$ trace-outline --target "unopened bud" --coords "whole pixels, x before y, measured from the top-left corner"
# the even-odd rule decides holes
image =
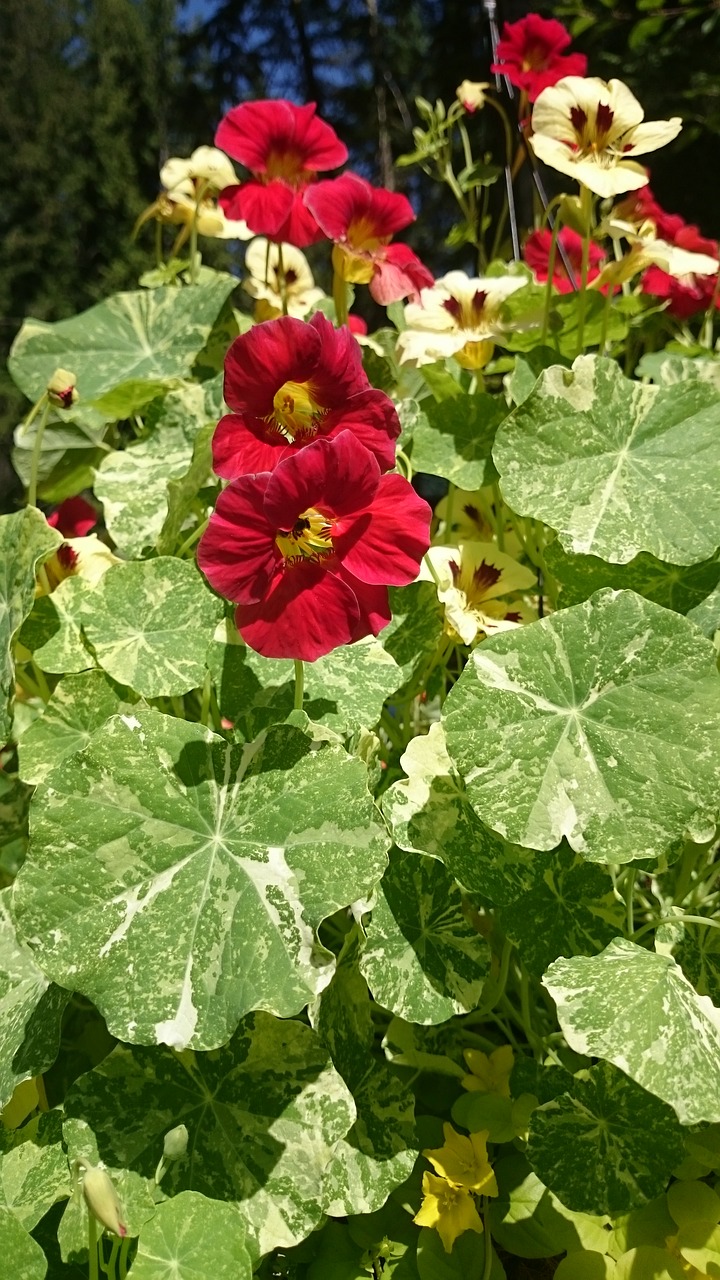
[[[127,1233],[122,1207],[114,1185],[105,1169],[88,1165],[83,1175],[82,1188],[88,1209],[100,1223],[104,1227],[118,1236],[125,1237]]]
[[[78,393],[76,389],[77,378],[75,374],[58,367],[53,374],[47,385],[47,392],[49,401],[54,407],[67,409],[78,400]]]
[[[484,107],[486,100],[486,91],[491,87],[489,82],[472,82],[465,79],[456,90],[456,97],[467,113],[472,113]]]
[[[178,1160],[184,1157],[186,1153],[188,1144],[188,1132],[187,1128],[184,1124],[180,1124],[166,1133],[164,1140],[163,1155],[166,1160]]]

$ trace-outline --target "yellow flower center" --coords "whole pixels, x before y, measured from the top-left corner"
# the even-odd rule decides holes
[[[318,427],[325,411],[314,399],[310,384],[286,381],[276,393],[273,400],[273,412],[267,420],[290,442],[298,438],[313,438],[317,433]]]
[[[291,564],[307,560],[318,562],[333,554],[332,531],[332,522],[318,510],[310,508],[301,515],[290,530],[281,530],[276,534],[275,541],[286,563]]]
[[[364,215],[351,221],[347,229],[347,242],[353,248],[371,252],[381,245],[388,244],[390,236],[378,236],[377,231],[377,226],[374,220]]]
[[[267,157],[264,177],[268,180],[280,179],[295,188],[305,185],[314,175],[304,167],[304,158],[299,152],[290,149],[281,151],[271,151]]]

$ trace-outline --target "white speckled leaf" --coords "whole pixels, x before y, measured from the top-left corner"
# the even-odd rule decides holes
[[[672,957],[649,951],[627,940],[617,938],[597,957],[558,958],[548,969],[542,981],[557,1005],[558,1018],[569,1045],[579,1053],[611,1062],[650,1093],[670,1104],[683,1125],[720,1122],[720,1012],[707,997],[699,996]]]
[[[412,427],[412,460],[414,470],[443,477],[460,488],[471,491],[491,482],[496,475],[492,459],[492,446],[498,426],[507,413],[507,407],[501,398],[482,393],[473,395],[460,394],[440,402],[424,400]]]
[[[137,1237],[143,1225],[154,1216],[155,1206],[151,1191],[152,1183],[135,1171],[125,1167],[110,1154],[106,1159],[86,1118],[75,1118],[66,1111],[63,1126],[63,1138],[70,1168],[77,1159],[96,1166],[102,1161],[116,1189],[123,1211],[123,1219],[127,1226],[129,1236]],[[63,1260],[80,1262],[87,1266],[88,1235],[88,1215],[84,1196],[75,1193],[66,1205],[58,1231],[58,1239]]]
[[[91,596],[93,588],[88,581],[80,577],[69,577],[60,583],[52,593],[36,600],[31,613],[21,628],[19,639],[44,671],[57,674],[82,672],[95,665],[93,656],[83,639],[82,630],[83,601]]]
[[[646,353],[641,359],[636,370],[637,377],[650,377],[652,381],[660,385],[669,386],[690,381],[708,382],[720,392],[720,360],[704,357],[693,359],[663,351]]]
[[[66,413],[50,413],[41,439],[37,468],[39,496],[48,501],[59,501],[92,484],[93,470],[101,461],[109,447],[103,443],[107,428],[100,415],[86,406],[72,407],[72,419]],[[12,456],[13,465],[24,484],[28,488],[32,469],[32,461],[41,420],[38,416],[27,430],[22,423],[15,429]],[[69,492],[58,495],[58,487],[70,485]],[[80,420],[80,407],[90,421]],[[72,488],[72,476],[76,482],[76,487]]]
[[[289,1247],[308,1236],[322,1218],[321,1198],[324,1174],[334,1146],[350,1129],[356,1114],[352,1098],[316,1034],[305,1025],[259,1012],[246,1018],[229,1044],[212,1054],[174,1053],[168,1050],[118,1048],[96,1068],[76,1081],[66,1100],[67,1114],[84,1118],[93,1130],[98,1150],[107,1164],[128,1168],[148,1179],[153,1177],[166,1131],[181,1122],[187,1126],[192,1157],[171,1164],[161,1185],[168,1196],[187,1189],[236,1204],[246,1227],[248,1248],[254,1259],[278,1246]]]
[[[204,344],[225,301],[237,284],[236,278],[220,273],[203,285],[179,288],[171,287],[119,293],[72,318],[51,324],[28,318],[14,341],[8,365],[12,378],[31,401],[39,396],[58,365],[75,372],[82,401],[93,400],[115,387],[132,379],[164,380],[186,375]]]
[[[12,1261],[12,1280],[43,1280],[47,1272],[47,1262],[42,1249],[30,1235],[10,1210],[0,1206],[0,1257]]]
[[[0,1203],[12,1211],[28,1232],[32,1230],[56,1200],[64,1198],[71,1193],[70,1179],[67,1158],[62,1146],[62,1132],[60,1111],[54,1110],[37,1116],[26,1124],[16,1137],[20,1140],[0,1157]]]
[[[708,638],[713,639],[720,626],[720,584],[718,584],[710,594],[700,603],[688,612],[688,616]]]
[[[305,667],[304,709],[312,720],[329,725],[339,732],[349,733],[361,727],[369,728],[378,722],[385,700],[403,683],[403,672],[376,637],[368,637],[356,643],[341,647]],[[294,666],[291,660],[265,658],[245,646],[229,618],[219,624],[206,660],[217,685],[219,706],[223,714],[234,723],[246,725],[252,735],[271,723],[285,718],[293,708]]]
[[[2,1037],[0,1041],[0,1107],[5,1106],[11,1097],[17,1084],[47,1069],[55,1059],[59,1047],[61,1018],[70,994],[52,984],[38,966],[30,948],[18,938],[8,909],[11,890],[0,892],[0,1021],[2,1025]]]
[[[672,1108],[644,1090],[607,1062],[601,1062],[572,1082],[571,1089],[532,1111],[526,1156],[537,1177],[571,1210],[594,1214],[622,1214],[661,1195],[684,1154],[683,1131]]]
[[[206,400],[203,385],[189,383],[167,395],[150,437],[131,444],[123,452],[115,451],[104,458],[97,472],[94,489],[103,506],[108,531],[121,552],[131,557],[140,556],[145,548],[155,544],[168,514],[168,489],[171,482],[187,474],[192,458],[195,439],[207,421]],[[206,472],[200,483],[210,476],[209,457]]]
[[[62,760],[87,746],[93,733],[111,716],[121,711],[130,711],[130,706],[102,671],[92,671],[77,675],[70,675],[59,682],[44,713],[38,717],[24,734],[18,747],[19,774],[27,783],[39,784]]]
[[[648,387],[624,378],[616,361],[583,355],[575,361],[572,373],[557,366],[544,372],[529,398],[507,418],[498,431],[493,452],[504,497],[518,514],[538,518],[556,530],[565,551],[593,555],[623,565],[643,550],[674,564],[692,564],[709,558],[720,544],[720,391],[708,383],[690,382],[667,388]]]
[[[94,735],[86,751],[60,764],[37,794],[33,806],[31,854],[16,881],[16,914],[47,974],[91,997],[103,1013],[112,1032],[125,1041],[211,1048],[225,1042],[245,1013],[260,1006],[287,1017],[297,1012],[329,982],[332,968],[314,933],[322,918],[370,893],[384,871],[388,841],[368,793],[364,765],[337,746],[315,746],[300,730],[281,725],[245,748],[231,746],[202,726],[146,710],[133,714],[114,717]]]
[[[712,645],[685,619],[630,592],[605,589],[583,603],[522,628],[488,639],[475,650],[444,706],[448,751],[466,782],[469,798],[484,822],[508,838],[535,850],[551,850],[564,836],[572,848],[589,860],[622,863],[663,854],[685,839],[711,839],[718,803],[717,777],[720,770],[720,684]]]
[[[346,1136],[337,1142],[324,1174],[323,1211],[333,1216],[375,1212],[385,1203],[390,1193],[410,1175],[417,1157],[418,1145],[414,1125],[414,1095],[373,1051],[374,1029],[367,985],[358,968],[359,939],[357,929],[346,939],[333,979],[322,995],[313,1016],[313,1023],[320,1038],[329,1050],[335,1066],[353,1095],[357,1111],[357,1119]]]
[[[512,902],[533,883],[533,854],[521,847],[508,844],[481,822],[471,804],[464,784],[448,755],[443,726],[436,722],[431,725],[428,733],[411,740],[401,761],[408,777],[391,786],[382,796],[382,808],[396,844],[408,852],[425,853],[444,862],[453,879],[470,892],[478,893],[497,904]]]
[[[222,604],[209,590],[194,563],[171,557],[160,557],[153,560],[121,564],[111,568],[86,600],[83,615],[85,633],[103,669],[114,679],[146,697],[180,695],[202,684],[205,677],[205,654],[222,611]]]
[[[132,1265],[133,1280],[206,1280],[210,1277],[232,1276],[232,1280],[251,1280],[252,1268],[250,1256],[245,1247],[245,1229],[243,1221],[234,1207],[191,1191],[185,1191],[158,1206],[155,1215],[141,1231],[137,1253]]]
[[[461,891],[439,861],[421,854],[395,851],[379,888],[359,966],[377,1003],[405,1019],[419,1024],[440,1023],[457,1014],[469,1013],[478,1005],[490,961],[489,945],[472,925],[465,911]]]
[[[581,602],[603,587],[633,590],[651,601],[685,615],[695,606],[699,606],[720,580],[720,556],[716,555],[693,566],[680,566],[667,563],[643,552],[625,565],[612,564],[595,556],[568,555],[556,539],[543,551],[547,568],[560,584],[560,606],[565,607]]]
[[[9,515],[0,516],[0,740],[4,744],[11,732],[12,722],[9,704],[14,687],[14,671],[12,644],[15,635],[32,608],[35,591],[35,573],[37,564],[50,555],[62,540],[59,534],[48,526],[44,517],[36,508],[30,507]]]

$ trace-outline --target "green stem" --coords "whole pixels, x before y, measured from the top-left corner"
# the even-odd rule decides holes
[[[159,268],[163,266],[163,232],[162,223],[158,220],[155,221],[155,252],[156,266]]]
[[[208,670],[203,684],[200,711],[200,722],[204,725],[209,726],[210,710],[210,705],[213,681],[211,673]]]
[[[581,185],[581,213],[583,226],[582,243],[581,278],[578,305],[578,338],[577,355],[583,354],[584,348],[584,336],[585,318],[587,303],[587,287],[589,264],[590,243],[593,218],[593,201],[592,192],[587,188]]]
[[[550,314],[554,292],[553,280],[556,260],[558,239],[560,227],[560,219],[556,217],[552,231],[550,252],[548,259],[548,273],[546,282],[541,339],[542,344],[546,344],[549,327]]]
[[[631,939],[634,933],[634,893],[636,877],[636,871],[633,867],[626,872],[624,891],[626,914],[626,938]]]
[[[97,1234],[97,1226],[95,1218],[92,1212],[88,1208],[88,1237],[89,1259],[89,1280],[99,1280],[98,1261]]]
[[[119,1258],[119,1276],[120,1280],[126,1280],[128,1269],[128,1254],[130,1246],[130,1237],[126,1236],[122,1241]]]
[[[20,429],[20,435],[23,435],[28,430],[38,413],[48,401],[48,394],[45,390],[31,408],[25,420]]]
[[[632,940],[636,941],[650,931],[665,923],[684,924],[697,924],[720,929],[720,922],[710,917],[682,913],[675,915],[657,918],[637,930]]]
[[[197,245],[198,231],[197,224],[200,205],[209,185],[207,181],[202,181],[196,192],[195,207],[191,224],[190,241],[190,284],[193,285],[197,284]]]
[[[485,1252],[482,1277],[482,1280],[489,1280],[492,1271],[493,1253],[493,1248],[490,1221],[490,1212],[489,1201],[487,1197],[483,1197],[482,1205],[483,1209],[482,1215],[483,1219]]]
[[[487,1015],[494,1009],[504,995],[507,983],[511,956],[514,944],[511,940],[505,937],[501,958],[498,978],[490,993],[490,1002],[488,1003],[483,999],[478,1009],[478,1014]]]
[[[282,315],[288,316],[288,298],[287,283],[283,260],[282,243],[277,243],[278,255],[278,260],[277,275],[280,293],[282,308]]]
[[[348,316],[348,309],[347,288],[346,283],[342,276],[336,271],[334,271],[333,278],[333,298],[335,305],[336,317],[336,321],[338,328],[346,324]]]
[[[606,354],[608,328],[614,293],[614,288],[611,284],[607,286],[607,292],[605,296],[601,327],[599,347],[599,355],[602,356]]]
[[[36,683],[42,698],[45,703],[49,702],[52,696],[51,691],[47,683],[44,673],[32,657],[29,663],[32,667]]]
[[[182,720],[186,719],[185,712],[185,707],[183,698],[176,696],[171,696],[171,703],[175,717]]]
[[[28,490],[28,506],[37,506],[38,475],[42,442],[49,412],[49,400],[45,393],[43,413],[37,431],[32,454],[30,480]]]
[[[115,1280],[116,1268],[116,1264],[121,1242],[119,1237],[114,1236],[112,1240],[112,1245],[110,1254],[106,1263],[103,1261],[101,1265],[109,1280]]]
[[[302,710],[303,705],[304,685],[304,664],[302,660],[295,659],[294,662],[295,676],[294,705],[294,710]]]
[[[208,526],[210,517],[208,517],[192,532],[182,544],[178,551],[175,553],[178,558],[182,558],[185,553],[197,542]]]

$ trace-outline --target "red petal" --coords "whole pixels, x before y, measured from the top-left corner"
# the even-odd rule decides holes
[[[64,500],[47,518],[47,524],[57,529],[62,535],[69,538],[85,536],[98,523],[98,516],[96,510],[83,497],[77,496]]]
[[[347,161],[347,149],[329,125],[315,116],[316,104],[310,103],[300,107],[282,98],[244,103],[232,109],[221,122],[215,137],[216,145],[251,170],[260,173],[266,170],[269,155],[286,151],[300,156],[306,169],[316,172],[336,168]]]
[[[344,431],[332,439],[320,439],[306,446],[277,466],[270,479],[265,495],[264,508],[267,519],[275,529],[290,529],[301,514],[313,507],[327,514],[343,516],[366,509],[372,503],[380,481],[380,471],[377,459],[348,431]]]
[[[290,658],[312,661],[368,632],[361,629],[361,611],[354,593],[350,586],[339,577],[317,565],[307,562],[287,568],[276,576],[267,597],[260,603],[248,606],[240,605],[236,612],[236,624],[244,641],[265,657]]]
[[[387,587],[363,582],[340,566],[335,575],[347,582],[354,592],[360,611],[360,617],[357,628],[352,637],[353,642],[369,634],[376,635],[391,621],[392,615],[390,607]]]
[[[355,173],[347,173],[336,179],[314,183],[305,190],[304,201],[314,215],[325,234],[334,241],[348,241],[355,249],[362,249],[369,241],[388,238],[416,219],[410,203],[405,196],[372,186]],[[358,224],[362,224],[361,234]]]
[[[266,438],[265,424],[256,419],[233,413],[224,416],[219,422],[212,439],[213,469],[217,475],[225,479],[233,480],[245,475],[270,471],[291,452],[293,447],[280,438],[276,444]]]
[[[245,220],[252,233],[274,239],[280,238],[280,232],[289,219],[297,194],[285,183],[277,179],[265,184],[253,182],[226,188],[220,193],[219,203],[227,218],[234,220]]]
[[[262,418],[272,413],[274,395],[286,381],[304,382],[311,377],[320,358],[321,341],[314,327],[292,317],[282,317],[255,326],[234,340],[228,351],[225,362],[224,397],[229,407],[240,412],[247,412]]]
[[[334,439],[341,431],[349,431],[376,457],[381,471],[391,470],[395,465],[395,442],[401,431],[401,425],[394,404],[385,393],[374,388],[350,398],[343,409],[331,412],[323,426],[322,434],[329,439]]]
[[[386,306],[393,302],[409,296],[416,299],[421,289],[435,284],[432,274],[422,263],[408,246],[401,244],[387,246],[378,258],[376,272],[369,285],[371,296],[381,305]]]
[[[210,584],[220,595],[237,602],[250,603],[263,600],[281,557],[275,542],[275,530],[268,522],[263,511],[263,496],[271,476],[267,474],[243,478],[229,485],[220,495],[209,524],[198,545],[197,562]]]
[[[422,558],[429,546],[431,510],[427,503],[417,495],[408,481],[398,475],[381,476],[375,497],[364,511],[358,511],[340,522],[333,537],[334,549],[344,568],[365,582],[389,585],[406,585],[417,578]]]

